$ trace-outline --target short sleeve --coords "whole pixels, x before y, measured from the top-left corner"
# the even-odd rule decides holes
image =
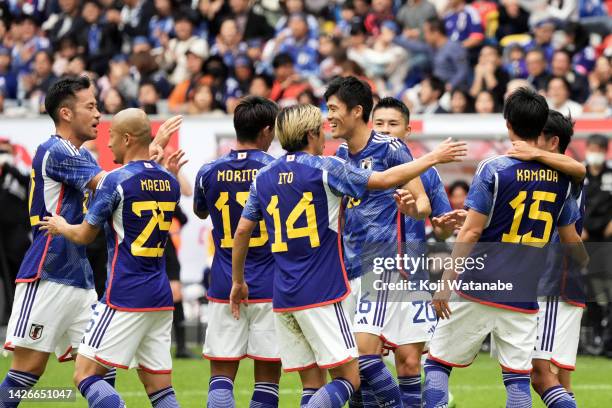
[[[565,226],[573,224],[577,222],[580,217],[580,213],[576,199],[571,193],[566,199],[558,219],[557,226]]]
[[[103,226],[106,221],[111,218],[114,211],[117,207],[121,199],[121,195],[119,191],[120,186],[117,183],[112,175],[107,175],[100,183],[97,188],[85,218],[86,222],[91,225],[99,227]]]
[[[55,181],[67,184],[81,191],[86,190],[88,183],[98,174],[102,171],[102,170],[90,155],[84,154],[76,150],[72,151],[70,147],[54,148],[49,151],[45,166],[46,174]],[[65,142],[57,142],[62,144]]]
[[[495,179],[495,171],[493,167],[490,163],[485,163],[475,175],[465,202],[465,207],[468,209],[472,209],[482,214],[488,215],[492,209],[493,201],[493,195]]]
[[[453,210],[452,209],[444,185],[438,173],[435,168],[431,168],[422,178],[423,183],[431,205],[431,217],[438,217]]]
[[[358,168],[349,164],[343,160],[336,157],[324,157],[323,174],[323,182],[331,188],[333,192],[339,196],[346,195],[356,198],[362,197],[367,188],[367,184],[372,172],[371,170]]]
[[[256,181],[257,183],[257,177],[252,183],[250,187],[249,196],[246,204],[244,208],[241,216],[252,221],[259,221],[263,219],[263,216],[261,210],[261,206],[259,198],[257,192]]]
[[[387,167],[393,167],[409,162],[413,160],[412,154],[406,145],[401,141],[401,140],[397,139],[389,143],[386,160],[387,160]]]
[[[201,212],[207,212],[209,211],[206,200],[206,195],[208,176],[207,178],[208,173],[204,167],[198,173],[196,177],[194,192],[194,207],[196,211]]]

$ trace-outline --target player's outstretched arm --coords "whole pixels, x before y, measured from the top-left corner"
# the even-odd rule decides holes
[[[373,172],[368,181],[367,188],[371,190],[392,188],[398,186],[403,185],[424,172],[429,168],[437,164],[461,161],[466,154],[467,148],[465,142],[454,142],[449,138],[440,144],[431,152],[413,161],[390,168],[382,172]]]
[[[79,245],[86,245],[93,242],[99,231],[99,228],[91,225],[84,220],[81,224],[73,225],[68,223],[62,216],[55,215],[51,217],[47,216],[40,223],[40,230],[45,230],[47,235],[62,235],[67,239]]]
[[[244,272],[245,262],[248,250],[249,243],[252,233],[258,223],[241,216],[234,237],[234,245],[232,251],[232,287],[230,295],[230,305],[233,315],[236,319],[240,319],[240,303],[248,298],[248,287],[244,278]]]
[[[513,147],[508,151],[507,155],[511,157],[526,161],[538,161],[569,176],[577,183],[581,183],[586,176],[586,168],[583,164],[564,154],[549,152],[530,145],[523,141],[512,141]]]

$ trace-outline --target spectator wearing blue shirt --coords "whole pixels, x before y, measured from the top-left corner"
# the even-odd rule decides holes
[[[217,36],[214,44],[211,48],[210,54],[220,56],[227,67],[231,69],[234,67],[236,58],[240,55],[246,53],[248,47],[246,43],[241,41],[241,38],[236,21],[234,19],[228,18],[221,23],[219,34]]]
[[[551,63],[554,50],[552,43],[553,34],[556,28],[555,20],[549,19],[544,19],[535,23],[533,30],[533,39],[524,47],[527,52],[533,49],[538,48],[542,50],[545,56],[547,63]]]
[[[11,53],[10,49],[0,46],[0,93],[4,98],[9,99],[15,99],[17,94],[17,77],[15,73],[11,71]]]
[[[466,4],[465,0],[450,0],[448,4],[450,11],[444,17],[444,21],[447,34],[450,40],[461,42],[465,48],[470,49],[478,47],[484,41],[484,34],[479,14],[474,8]]]
[[[289,24],[290,16],[297,13],[304,14],[308,28],[308,36],[313,39],[318,40],[319,34],[319,24],[317,19],[312,14],[306,14],[304,7],[304,0],[286,0],[284,3],[285,15],[281,16],[275,26],[275,31],[277,36],[283,31],[289,31]]]
[[[33,58],[37,51],[48,49],[50,44],[48,39],[36,35],[38,28],[38,22],[31,16],[25,15],[15,22],[20,26],[19,31],[21,34],[21,38],[17,39],[12,51],[12,69],[18,75],[23,72],[29,72]]]
[[[295,68],[298,73],[305,76],[313,76],[318,74],[318,41],[310,38],[308,34],[309,31],[305,15],[300,13],[290,15],[289,22],[289,33],[283,32],[273,41],[271,41],[264,51],[264,59],[268,60],[280,53],[285,53],[291,56],[295,64]]]
[[[154,2],[156,13],[151,19],[149,23],[149,30],[148,37],[154,49],[161,49],[167,44],[174,31],[174,20],[172,14],[172,10],[175,6],[175,0],[156,0]]]

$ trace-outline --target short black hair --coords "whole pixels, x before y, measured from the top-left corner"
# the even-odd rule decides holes
[[[348,110],[351,110],[359,105],[362,106],[362,118],[365,123],[369,122],[370,115],[373,105],[373,97],[371,87],[365,82],[353,76],[347,77],[338,77],[332,80],[324,94],[325,101],[327,102],[331,96],[335,96],[346,105]]]
[[[549,110],[548,118],[542,132],[547,141],[548,140],[556,135],[559,139],[559,153],[565,153],[566,150],[570,142],[574,132],[573,128],[574,122],[570,117],[566,117],[558,111]]]
[[[278,113],[278,106],[272,100],[257,96],[245,96],[239,103],[235,109],[234,114],[233,121],[238,141],[243,142],[253,142],[258,138],[260,131],[267,127],[274,128],[276,117]]]
[[[55,82],[49,89],[45,98],[45,109],[56,124],[59,123],[59,109],[65,106],[71,106],[74,101],[77,92],[90,88],[91,83],[88,77],[84,76],[77,77],[69,77],[63,78]]]
[[[541,133],[547,120],[549,109],[545,98],[529,88],[521,87],[514,91],[505,101],[503,112],[504,118],[510,125],[514,133],[521,138],[525,140],[536,140]]]
[[[593,134],[588,137],[587,142],[587,146],[590,145],[596,145],[603,149],[607,151],[609,142],[607,137],[605,135],[599,134]]]
[[[427,18],[425,22],[427,23],[432,31],[437,32],[445,36],[447,36],[446,28],[445,25],[444,21],[439,18],[435,16],[434,16]]]
[[[446,88],[445,82],[441,79],[435,76],[430,76],[425,78],[429,83],[433,90],[438,92],[439,94],[438,99],[443,95],[444,95]]]
[[[281,52],[274,57],[272,64],[273,68],[275,69],[282,66],[287,65],[294,65],[294,61],[291,55],[287,53],[283,52]]]
[[[401,101],[395,98],[391,97],[385,97],[380,100],[373,108],[373,114],[377,110],[386,108],[390,109],[394,109],[400,112],[408,125],[410,118],[410,112],[408,107]]]
[[[469,191],[470,187],[468,183],[462,180],[457,180],[450,185],[448,189],[448,194],[450,195],[458,188],[462,189],[467,193],[465,194],[469,193]]]

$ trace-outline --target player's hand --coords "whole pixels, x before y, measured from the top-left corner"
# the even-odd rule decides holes
[[[45,216],[43,219],[38,225],[40,225],[40,229],[45,231],[45,236],[52,235],[57,235],[61,234],[61,230],[68,225],[67,221],[63,217],[58,215],[51,216],[53,217]]]
[[[229,299],[230,303],[231,312],[235,319],[239,321],[240,315],[240,306],[243,300],[248,300],[248,286],[245,281],[241,283],[233,282]]]
[[[452,313],[449,306],[450,290],[445,287],[443,289],[436,292],[433,297],[432,304],[436,312],[437,316],[441,319],[448,319]]]
[[[436,162],[437,163],[441,163],[458,162],[463,160],[467,153],[467,146],[466,142],[462,141],[454,142],[451,137],[442,142],[431,152]]]
[[[165,164],[166,168],[177,177],[179,172],[183,165],[187,163],[189,159],[183,159],[185,153],[181,148],[169,156]]]
[[[394,195],[395,202],[398,208],[401,213],[413,218],[418,218],[418,208],[416,204],[416,200],[412,194],[409,190],[401,189],[397,189]]]
[[[433,217],[431,220],[433,226],[447,230],[448,229],[457,230],[455,229],[460,229],[463,225],[467,216],[467,211],[462,209],[457,209],[444,214],[438,217]]]
[[[182,124],[183,119],[183,115],[177,115],[170,118],[163,123],[158,130],[158,131],[154,139],[159,140],[166,141],[165,145],[172,135],[179,130]],[[159,163],[163,158],[163,146],[157,143],[151,143],[150,148],[150,154],[151,160],[155,160]]]
[[[536,160],[539,156],[540,150],[536,147],[530,145],[524,141],[512,141],[512,147],[507,153],[508,156],[521,160],[527,161]]]

